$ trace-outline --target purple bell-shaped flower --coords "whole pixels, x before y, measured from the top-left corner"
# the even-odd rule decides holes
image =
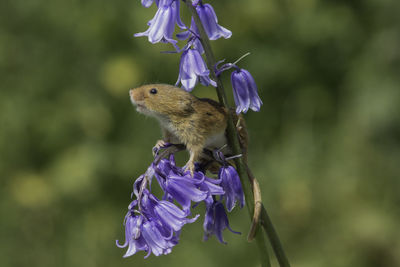
[[[200,0],[200,3],[197,5],[196,10],[204,27],[205,31],[207,34],[210,40],[216,40],[222,37],[226,39],[231,37],[232,33],[232,32],[218,24],[218,19],[212,6],[208,4],[202,4]],[[199,32],[198,31],[195,25],[196,25],[192,18],[192,25],[191,23],[192,29],[197,33]]]
[[[223,205],[221,202],[217,201],[212,204],[211,206],[207,207],[205,218],[203,225],[204,233],[204,240],[206,241],[211,235],[215,234],[220,242],[226,244],[226,242],[224,241],[222,233],[227,227],[232,233],[239,234],[241,232],[235,232],[230,228],[228,218]]]
[[[125,244],[120,245],[118,240],[116,240],[116,245],[121,248],[124,248],[128,246],[128,249],[123,257],[128,257],[134,254],[139,251],[147,250],[147,246],[145,241],[141,235],[141,226],[143,222],[143,216],[140,215],[136,216],[133,213],[129,212],[125,219],[124,226],[125,224]]]
[[[234,100],[236,105],[236,113],[238,114],[242,112],[245,113],[247,112],[249,108],[255,111],[259,111],[262,104],[262,102],[258,94],[257,90],[257,86],[254,79],[248,71],[244,69],[237,68],[236,70],[232,72],[231,76],[231,80],[233,89]]]
[[[210,71],[208,69],[199,51],[195,49],[188,47],[182,54],[180,63],[179,74],[178,79],[176,85],[180,82],[185,90],[189,92],[193,90],[199,80],[203,85],[207,86],[211,84],[212,86],[216,86],[216,83],[209,78]]]
[[[222,166],[219,171],[219,177],[221,180],[221,185],[225,192],[224,196],[227,210],[231,212],[235,206],[237,200],[238,200],[241,208],[245,205],[244,199],[244,195],[240,179],[234,167],[230,166]]]
[[[182,22],[180,18],[179,11],[179,1],[175,0],[160,0],[158,3],[158,9],[153,19],[148,22],[149,27],[147,31],[140,33],[135,34],[134,37],[148,36],[149,42],[153,43],[163,42],[167,42],[175,44],[177,41],[173,39],[173,35],[176,23],[180,28],[185,28],[185,26]],[[143,1],[148,5],[151,1]]]
[[[190,177],[190,175],[185,176],[171,175],[167,179],[165,185],[166,192],[176,200],[182,207],[185,212],[191,211],[190,210],[191,201],[195,202],[199,202],[204,200],[208,195],[208,191],[202,190],[198,188],[201,182],[194,179]]]
[[[143,213],[145,213],[148,218],[151,218],[167,229],[172,230],[176,232],[180,231],[183,226],[188,223],[192,223],[200,216],[198,215],[191,219],[186,218],[191,212],[184,212],[173,203],[165,200],[159,200],[153,195],[146,190],[144,194],[142,199]]]
[[[148,254],[145,256],[148,257],[152,252],[156,256],[169,254],[172,250],[172,247],[176,245],[178,241],[172,234],[172,232],[168,233],[168,231],[155,221],[150,220],[143,223],[142,227],[142,231],[141,233],[145,242],[147,246],[147,250]]]

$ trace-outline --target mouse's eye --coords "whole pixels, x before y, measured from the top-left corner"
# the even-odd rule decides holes
[[[157,89],[156,88],[152,88],[150,91],[151,94],[156,94],[157,93]]]

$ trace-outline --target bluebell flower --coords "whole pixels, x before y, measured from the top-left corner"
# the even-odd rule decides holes
[[[199,215],[197,215],[191,219],[185,218],[191,213],[187,211],[184,212],[171,202],[164,200],[159,200],[146,189],[143,195],[142,201],[143,211],[142,211],[147,217],[159,222],[165,229],[169,229],[175,231],[175,232],[180,231],[183,226],[188,223],[192,223],[198,219]]]
[[[162,159],[155,167],[155,176],[160,186],[164,193],[163,199],[169,200],[172,201],[174,200],[172,196],[167,192],[166,187],[166,180],[168,176],[172,175],[179,176],[183,176],[184,172],[183,168],[176,166],[175,161],[174,155],[172,154],[171,154],[169,159]]]
[[[125,243],[121,245],[117,242],[117,246],[123,248],[129,246],[124,258],[130,256],[141,250],[148,252],[147,257],[152,253],[157,256],[170,253],[173,246],[178,243],[180,230],[185,224],[194,222],[200,216],[198,215],[193,218],[188,219],[189,212],[185,212],[180,209],[174,204],[168,201],[163,200],[159,200],[146,189],[142,192],[140,204],[138,200],[133,200],[129,206],[129,211],[125,219]],[[136,216],[135,213],[141,213]]]
[[[125,219],[125,240],[124,244],[120,245],[118,240],[116,241],[116,245],[121,248],[129,247],[124,256],[124,257],[128,257],[139,251],[147,251],[146,259],[152,253],[157,256],[170,253],[173,246],[177,245],[179,238],[179,233],[174,234],[170,229],[164,227],[155,221],[146,218],[142,215],[136,215],[132,212],[129,212]]]
[[[206,204],[206,206],[210,206],[214,202],[213,197],[213,196],[220,195],[224,195],[225,193],[224,189],[220,186],[222,180],[221,179],[215,180],[217,179],[212,179],[206,176],[201,172],[195,172],[193,178],[198,180],[202,180],[203,181],[199,186],[200,189],[208,192],[208,196],[203,200]]]
[[[182,175],[185,173],[184,172],[183,168],[177,166],[175,162],[175,158],[173,154],[171,154],[169,158],[170,159],[162,159],[157,165],[155,169],[156,171],[156,173],[164,175],[164,177],[169,175],[172,174]]]
[[[189,210],[191,201],[196,202],[205,201],[207,205],[212,204],[213,202],[213,196],[222,195],[225,193],[223,189],[220,185],[222,179],[213,179],[205,176],[203,172],[198,169],[195,170],[193,177],[189,177],[188,172],[183,170],[183,168],[176,166],[176,165],[173,153],[169,159],[162,159],[155,168],[155,176],[165,194],[163,199],[171,201],[177,200],[178,203],[185,207],[184,210]],[[189,192],[193,189],[196,193],[192,196],[193,192]]]
[[[226,39],[231,37],[232,33],[232,32],[218,24],[218,20],[214,10],[211,5],[207,4],[202,4],[200,0],[200,3],[197,5],[196,10],[204,27],[205,31],[207,34],[209,39],[212,40],[216,40],[222,37]],[[196,25],[192,19],[192,30],[196,32],[198,32]]]
[[[158,7],[159,1],[160,0],[141,0],[142,5],[147,8],[151,6],[154,1]]]
[[[149,27],[147,31],[133,35],[136,37],[144,36],[148,36],[148,40],[152,43],[167,42],[175,44],[177,40],[173,40],[173,33],[175,28],[175,24],[182,28],[187,28],[182,22],[180,18],[179,11],[179,0],[160,0],[158,4],[158,9],[153,19],[148,22]],[[149,3],[145,0],[146,4]]]
[[[241,232],[235,232],[230,228],[228,218],[224,207],[222,203],[216,200],[211,206],[207,207],[206,212],[205,219],[203,224],[204,234],[204,238],[205,242],[210,236],[214,235],[218,238],[219,242],[226,244],[226,242],[224,241],[222,233],[227,227],[232,233],[239,234]]]
[[[207,86],[211,84],[212,86],[216,86],[216,83],[209,78],[210,71],[208,69],[199,51],[196,49],[189,47],[183,51],[181,58],[179,72],[178,81],[177,79],[176,86],[180,83],[185,90],[189,92],[193,90],[199,80],[203,85]]]
[[[196,203],[203,201],[207,203],[213,203],[212,197],[218,195],[223,195],[224,191],[220,185],[221,180],[212,179],[206,176],[201,171],[195,171],[193,177],[191,177],[190,173],[182,169],[184,168],[177,167],[173,155],[171,155],[169,160],[163,158],[155,168],[155,175],[161,187],[165,193],[163,199],[171,201],[176,200],[182,207],[185,212],[189,212],[192,201]]]
[[[174,238],[173,234],[168,235],[168,231],[160,225],[154,221],[150,220],[143,223],[141,230],[142,230],[141,234],[147,246],[146,251],[149,253],[145,256],[148,257],[152,252],[156,256],[169,254],[172,250],[172,247],[178,243],[178,238]]]
[[[213,223],[217,228],[211,232],[218,234],[219,229],[223,229],[227,226],[221,225],[222,221],[217,218],[224,218],[218,208],[214,203],[213,197],[224,194],[224,189],[218,184],[222,183],[222,179],[211,179],[198,170],[194,172],[193,178],[189,172],[176,165],[173,153],[169,159],[162,159],[156,164],[154,161],[149,167],[144,174],[140,176],[134,183],[132,196],[136,197],[128,207],[129,211],[125,218],[125,243],[120,245],[117,240],[117,246],[123,248],[128,247],[124,257],[131,256],[139,251],[143,251],[147,252],[146,258],[151,254],[158,256],[170,253],[173,247],[178,243],[180,232],[183,226],[188,223],[192,223],[198,219],[199,215],[197,215],[192,218],[187,218],[191,213],[191,202],[198,203],[202,201],[206,202],[207,209],[212,209],[215,216]],[[149,191],[151,183],[153,177],[155,177],[164,193],[163,199],[161,201]],[[175,200],[181,207],[181,208],[174,204]]]
[[[218,20],[214,10],[211,5],[207,4],[202,4],[201,1],[192,2],[195,7],[196,5],[196,10],[203,25],[205,31],[207,35],[210,40],[216,40],[222,37],[226,39],[231,38],[232,32],[218,24]],[[194,37],[193,46],[196,49],[202,54],[204,53],[204,50],[199,39],[200,34],[193,17],[192,16],[190,30],[179,33],[176,35],[179,40],[185,40],[190,37]]]
[[[167,176],[173,173],[177,173],[179,171],[174,170],[172,165],[171,165],[170,161],[166,159],[162,159],[155,167],[155,176],[156,178],[158,183],[163,191],[164,193],[165,191],[165,180]]]
[[[162,200],[157,203],[154,208],[154,212],[162,223],[170,227],[175,231],[180,231],[183,226],[184,225],[188,223],[192,223],[197,220],[197,218],[201,215],[196,215],[195,217],[190,219],[186,218],[189,214],[189,212],[184,212],[171,202]]]
[[[231,80],[233,89],[234,100],[236,105],[236,113],[238,114],[242,112],[246,113],[249,108],[255,111],[259,111],[262,104],[262,102],[258,95],[256,83],[251,75],[247,70],[238,68],[232,72],[231,76]]]
[[[124,221],[125,229],[125,240],[124,244],[120,245],[118,240],[116,241],[116,245],[121,248],[129,247],[124,256],[124,257],[128,257],[134,254],[139,251],[147,250],[148,247],[145,241],[141,235],[141,226],[143,222],[143,215],[136,216],[132,213],[133,214],[129,213],[125,218],[125,223]]]
[[[199,184],[202,182],[194,180],[189,174],[185,176],[172,175],[168,176],[166,182],[165,181],[166,187],[166,192],[176,200],[182,207],[184,211],[190,211],[191,201],[195,202],[199,202],[204,200],[208,195],[208,191],[203,190],[199,189]]]
[[[221,180],[221,185],[225,193],[224,197],[227,210],[231,212],[235,206],[237,200],[238,200],[241,208],[245,205],[244,199],[244,195],[240,179],[238,174],[235,168],[231,166],[222,166],[219,171],[218,175]]]

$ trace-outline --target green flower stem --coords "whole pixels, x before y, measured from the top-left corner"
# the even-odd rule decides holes
[[[229,110],[229,106],[224,88],[221,79],[216,76],[214,69],[216,62],[209,40],[202,23],[197,13],[190,0],[182,0],[187,6],[193,17],[200,34],[200,41],[204,49],[206,58],[207,65],[210,71],[211,78],[218,84],[216,89],[218,97],[220,103]],[[281,267],[288,267],[290,266],[278,236],[274,228],[264,207],[262,205],[261,218],[260,223],[261,223],[268,236],[276,256]],[[244,179],[247,177],[251,183],[253,178],[248,176],[246,168],[242,158],[236,158],[235,162],[242,184],[245,196],[246,204],[251,220],[254,212],[253,194],[251,184]],[[227,129],[227,137],[229,146],[233,149],[233,154],[237,155],[242,153],[239,143],[237,130],[233,122],[232,114],[229,114]],[[266,243],[261,228],[259,228],[260,234],[256,234],[255,238],[259,251],[261,263],[262,267],[267,267],[271,266]]]
[[[276,231],[274,227],[264,206],[263,206],[261,210],[261,224],[267,235],[269,239],[275,254],[280,266],[283,267],[290,267],[290,264],[280,241]]]
[[[261,230],[261,234],[256,235],[255,238],[256,242],[258,247],[261,264],[262,267],[271,267],[271,265],[268,251],[267,246],[267,242],[266,242],[261,228],[258,229]],[[250,218],[252,217],[250,213]]]

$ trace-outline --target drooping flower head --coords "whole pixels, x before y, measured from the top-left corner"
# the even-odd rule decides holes
[[[194,222],[200,216],[198,215],[190,219],[186,217],[190,214],[183,211],[171,202],[164,200],[159,200],[146,189],[142,193],[140,201],[134,200],[129,206],[129,211],[125,218],[125,243],[121,245],[117,242],[117,246],[121,248],[128,247],[128,249],[124,256],[125,258],[143,250],[147,252],[146,258],[152,253],[157,256],[170,253],[173,246],[177,244],[179,240],[179,234],[181,229],[185,224]]]
[[[251,74],[247,70],[238,68],[231,73],[231,79],[236,107],[236,113],[238,114],[242,112],[245,113],[247,112],[249,108],[255,111],[259,111],[261,107],[262,103],[261,99],[258,95],[257,86]]]
[[[183,211],[179,208],[173,203],[169,201],[165,200],[159,200],[146,189],[143,193],[141,204],[142,204],[142,209],[141,211],[146,217],[158,222],[158,224],[162,225],[166,230],[171,232],[175,231],[176,232],[180,231],[184,224],[193,222],[197,219],[199,215],[197,215],[191,219],[185,218],[190,215],[190,211]]]
[[[205,31],[207,35],[210,40],[216,40],[222,37],[226,39],[231,38],[232,32],[218,24],[218,20],[214,10],[210,4],[204,4],[200,1],[192,1],[194,6],[196,7],[196,10],[203,25]],[[191,41],[190,38],[188,42],[193,42],[193,47],[199,51],[201,55],[205,52],[199,39],[200,34],[193,17],[192,16],[190,30],[184,31],[176,35],[179,40],[185,40],[191,37],[195,40]]]
[[[207,177],[201,172],[196,171],[193,178],[190,173],[177,166],[173,155],[168,159],[162,159],[157,163],[153,162],[143,175],[140,176],[134,183],[132,196],[136,197],[128,207],[129,211],[125,218],[125,244],[119,244],[117,240],[117,246],[122,248],[129,247],[124,257],[130,256],[139,251],[143,251],[147,252],[146,258],[152,253],[157,256],[170,253],[172,249],[178,242],[181,229],[185,224],[196,221],[199,215],[190,218],[192,202],[197,203],[204,201],[209,204],[206,206],[211,206],[213,202],[213,197],[222,195],[225,193],[222,188],[218,184],[222,181],[213,179]],[[153,177],[156,177],[157,181],[164,193],[162,200],[160,200],[150,192],[147,186],[149,186]],[[181,208],[176,205],[175,202],[179,204]]]
[[[128,257],[134,254],[139,251],[147,250],[148,246],[143,238],[140,233],[142,231],[140,230],[143,220],[143,216],[137,216],[134,214],[128,213],[125,218],[124,224],[125,226],[125,240],[124,244],[120,245],[118,240],[116,240],[116,245],[121,248],[129,247],[124,256],[124,257]]]
[[[202,190],[198,188],[201,182],[191,178],[190,175],[181,176],[177,175],[171,175],[167,177],[165,184],[166,184],[166,192],[181,205],[184,211],[190,211],[191,201],[198,202],[202,201],[207,198],[208,192]]]
[[[121,248],[129,247],[124,256],[124,257],[128,257],[139,251],[143,251],[147,252],[146,259],[152,253],[157,256],[170,253],[173,246],[177,245],[179,238],[179,232],[175,233],[169,228],[163,225],[158,221],[152,217],[149,217],[143,214],[135,215],[139,211],[131,209],[125,217],[125,240],[124,244],[120,245],[117,239],[116,245]],[[130,208],[133,208],[137,203],[137,201],[131,203]]]
[[[204,4],[200,1],[198,5],[196,6],[196,10],[198,14],[203,25],[204,29],[207,34],[209,39],[212,40],[216,40],[222,37],[226,39],[230,38],[232,34],[232,32],[218,24],[218,19],[213,8],[210,4]],[[192,30],[198,33],[198,30],[194,21],[192,17],[192,22],[191,24]]]
[[[244,195],[240,179],[238,173],[234,167],[227,165],[229,166],[222,166],[219,171],[218,175],[221,180],[221,185],[225,192],[224,198],[225,200],[227,211],[231,212],[235,206],[238,200],[241,209],[244,205]]]
[[[203,181],[200,185],[200,189],[204,191],[208,192],[208,194],[204,201],[207,207],[211,206],[214,201],[213,198],[215,196],[222,196],[226,193],[225,192],[221,184],[221,179],[215,180],[217,179],[212,179],[206,176],[201,172],[195,172],[193,178],[199,180]]]
[[[218,240],[222,243],[226,244],[226,242],[224,241],[222,233],[227,227],[232,233],[239,234],[241,232],[236,232],[231,229],[229,223],[227,215],[224,207],[222,203],[216,200],[211,206],[207,207],[205,218],[203,225],[204,233],[204,238],[205,242],[210,236],[215,235],[217,236]]]
[[[163,199],[174,200],[181,205],[183,211],[187,212],[187,216],[190,212],[191,202],[197,203],[203,201],[207,202],[214,196],[222,195],[225,193],[221,186],[219,186],[220,180],[216,180],[205,176],[202,172],[195,171],[193,177],[191,176],[189,172],[185,171],[181,168],[176,166],[174,157],[172,154],[169,160],[165,159],[161,160],[157,166],[155,175],[164,193]]]
[[[148,22],[149,27],[147,31],[140,33],[135,34],[134,37],[148,36],[149,42],[153,43],[163,42],[167,42],[175,44],[177,41],[173,39],[173,35],[176,24],[183,29],[187,27],[182,23],[180,18],[179,11],[179,0],[161,0],[156,2],[158,2],[158,9],[153,19]],[[144,1],[146,5],[151,5],[152,1]]]
[[[176,87],[180,82],[183,88],[188,92],[192,91],[198,82],[199,80],[201,84],[206,86],[211,85],[216,87],[216,83],[209,78],[210,71],[208,69],[202,57],[200,52],[189,44],[185,50],[182,53],[180,64],[178,80],[177,79]]]

